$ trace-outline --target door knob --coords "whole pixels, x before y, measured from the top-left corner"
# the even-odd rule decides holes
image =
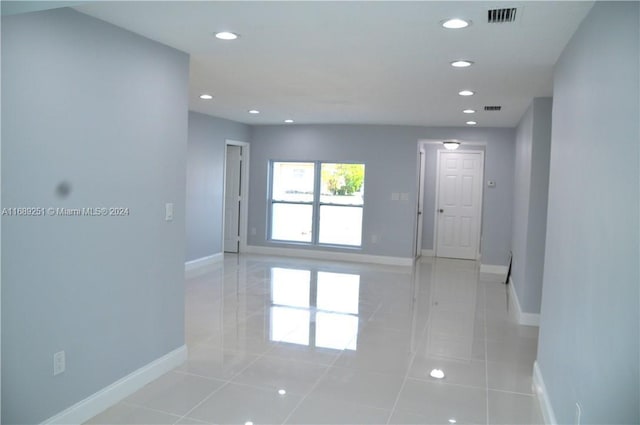
[[[445,211],[443,209],[439,209],[439,213],[443,213]]]

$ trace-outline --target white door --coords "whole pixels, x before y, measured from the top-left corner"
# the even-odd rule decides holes
[[[477,259],[479,252],[480,226],[482,191],[483,152],[453,152],[439,151],[438,160],[438,196],[436,216],[437,230],[436,256],[443,257],[465,259]]]
[[[235,253],[239,252],[239,244],[241,191],[242,146],[226,145],[226,151],[225,174],[225,192],[224,233],[224,251]]]

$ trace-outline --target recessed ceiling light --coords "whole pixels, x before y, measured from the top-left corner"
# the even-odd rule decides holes
[[[444,372],[440,369],[434,369],[430,372],[430,376],[436,379],[443,379],[445,375],[444,376]]]
[[[254,109],[252,109],[248,111],[248,113],[253,114],[259,114],[260,112],[261,111]]]
[[[251,421],[246,421],[244,425],[253,425],[255,424]]]
[[[201,100],[202,99],[205,100],[209,100],[213,99],[213,96],[209,94],[203,94],[199,96]]]
[[[443,21],[441,24],[444,28],[451,29],[460,29],[468,27],[471,23],[471,21],[469,21],[457,18],[454,18]]]
[[[295,122],[291,119],[287,119],[283,121],[286,123],[291,123]]]
[[[451,66],[458,68],[470,67],[475,62],[464,60],[458,60],[450,63]]]
[[[278,392],[279,395],[286,395],[286,390],[284,389],[279,389]]]
[[[463,90],[458,93],[461,96],[471,96],[475,94],[473,91],[469,90]]]
[[[447,421],[451,424],[455,424],[457,423],[456,419],[452,418],[451,418]]]
[[[222,32],[217,32],[215,35],[216,38],[223,40],[234,40],[238,38],[238,34],[231,32],[224,31]]]
[[[475,125],[478,123],[475,121],[467,121],[466,124],[469,125]]]
[[[462,113],[468,114],[472,114],[476,112],[474,109],[466,109],[462,111],[464,112]]]

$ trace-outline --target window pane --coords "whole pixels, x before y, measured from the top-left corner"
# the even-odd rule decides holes
[[[344,313],[358,314],[359,310],[359,291],[360,275],[354,274],[323,272],[317,272],[317,308],[321,310]]]
[[[315,335],[317,347],[328,348],[342,350],[346,349],[351,350],[357,350],[358,324],[359,320],[357,316],[342,314],[317,312],[316,317],[316,331]]]
[[[306,242],[311,242],[312,234],[312,216],[313,206],[302,204],[290,204],[272,203],[272,216],[271,239],[276,240]]]
[[[273,167],[272,200],[277,201],[302,202],[313,202],[315,170],[315,163],[287,162],[273,162]]]
[[[365,166],[364,164],[353,164],[323,163],[321,166],[321,177],[322,179],[320,203],[327,203],[345,205],[363,205]]]
[[[271,289],[272,303],[285,306],[296,307],[309,307],[310,295],[310,278],[311,272],[307,270],[280,268],[271,268]]]
[[[325,205],[320,205],[320,212],[319,243],[357,246],[361,246],[362,226],[362,207],[333,206]]]
[[[293,308],[281,307],[271,307],[270,310],[271,325],[270,330],[270,340],[276,342],[287,342],[302,345],[309,345],[309,333],[310,311]]]

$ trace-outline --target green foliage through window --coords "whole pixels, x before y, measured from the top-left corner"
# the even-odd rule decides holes
[[[353,195],[361,190],[364,180],[364,164],[342,164],[322,163],[321,175],[323,188],[333,195]]]

